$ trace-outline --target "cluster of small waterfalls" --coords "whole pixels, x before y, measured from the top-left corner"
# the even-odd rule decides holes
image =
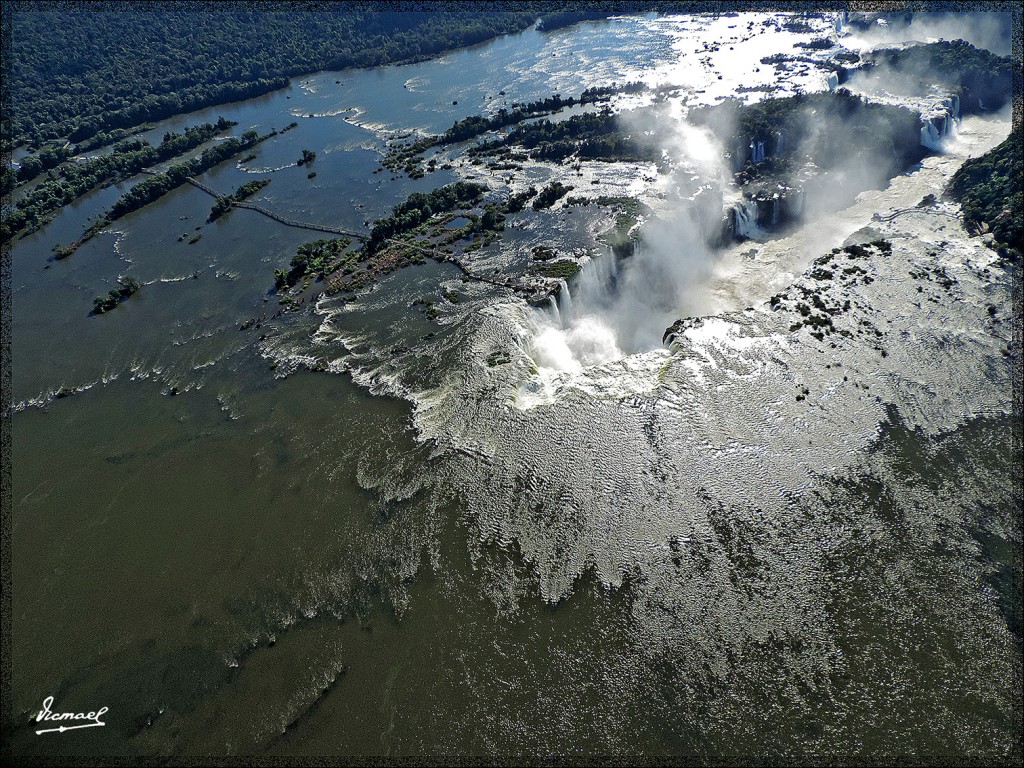
[[[817,170],[811,167],[809,179],[755,181],[741,192],[724,190],[721,184],[705,177],[693,197],[680,197],[680,211],[674,222],[660,222],[672,234],[660,237],[660,243],[642,242],[624,263],[607,247],[585,265],[571,285],[564,279],[541,311],[530,354],[541,368],[573,372],[662,346],[663,330],[685,312],[685,297],[712,260],[715,249],[743,239],[758,237],[804,218],[809,188],[814,190]],[[960,118],[960,100],[954,95],[939,101],[931,112],[921,115],[921,145],[933,151],[942,151],[944,142],[955,135]],[[784,132],[775,132],[768,136],[740,142],[725,158],[722,179],[750,163],[758,164],[770,156],[778,157],[790,147]],[[645,241],[652,233],[650,224],[645,231]]]
[[[575,280],[575,297],[566,279],[560,281],[558,290],[549,297],[547,306],[539,313],[537,330],[533,343],[533,354],[539,366],[562,371],[579,371],[584,367],[614,360],[624,356],[614,319],[619,289],[620,264],[612,248],[605,248],[585,265]]]
[[[928,114],[921,115],[921,145],[935,151],[942,151],[944,142],[954,135],[961,120],[960,101],[958,95],[951,95],[944,99]]]
[[[772,229],[799,219],[804,211],[806,200],[806,191],[801,187],[778,183],[774,189],[762,190],[749,196],[745,196],[727,210],[723,219],[721,235],[718,242],[722,244],[753,237]]]
[[[752,138],[748,143],[740,142],[731,153],[731,163],[733,171],[739,171],[749,162],[755,164],[759,163],[770,155],[778,156],[787,149],[789,145],[785,134],[780,131],[774,131],[770,137],[770,142],[762,138]],[[767,146],[772,146],[771,152],[768,150]]]

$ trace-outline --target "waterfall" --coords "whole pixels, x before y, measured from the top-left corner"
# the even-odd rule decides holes
[[[942,135],[935,124],[935,118],[923,118],[920,131],[920,144],[934,151],[941,151],[941,143]]]
[[[752,230],[756,227],[757,216],[758,210],[756,201],[750,200],[743,200],[733,208],[733,226],[734,236],[739,237],[749,237]]]
[[[555,323],[560,327],[564,327],[556,299],[553,295],[548,297],[549,307],[549,314]]]
[[[827,78],[827,90],[833,90],[838,87],[839,83],[839,76],[837,72],[830,72]]]
[[[580,306],[583,313],[608,305],[616,293],[619,270],[618,261],[611,246],[603,246],[602,250],[588,261],[573,280],[573,290],[565,280],[560,280],[558,289],[548,296],[547,305],[544,310],[554,325],[562,329],[569,329],[577,320],[576,305]],[[576,297],[572,294],[572,290],[576,291]]]
[[[563,283],[560,297],[562,315],[567,323],[574,321],[574,304],[580,304],[585,310],[606,305],[616,292],[619,273],[618,259],[610,246],[602,245],[601,250],[591,256],[590,260],[585,263],[573,282],[573,288],[576,293],[574,298],[570,293],[568,286]],[[561,299],[564,295],[565,301]]]
[[[742,169],[745,164],[748,155],[747,148],[740,144],[738,144],[733,154],[732,159],[733,170],[738,171]]]
[[[562,323],[572,322],[573,318],[573,308],[572,299],[568,284],[563,278],[560,282],[560,289],[558,295],[558,302],[559,316]]]
[[[955,134],[958,127],[961,121],[960,102],[958,95],[952,95],[944,101],[947,114],[947,120],[945,128],[945,135],[951,136]]]
[[[785,148],[785,138],[784,134],[780,131],[775,133],[776,141],[775,155],[779,155]]]
[[[750,158],[751,162],[755,164],[761,162],[765,156],[764,141],[760,141],[756,142],[752,141],[749,146],[751,155]]]
[[[780,204],[781,200],[777,193],[773,198],[772,203],[772,225],[774,226],[778,224],[780,216]]]
[[[944,99],[933,107],[929,113],[921,115],[920,144],[934,151],[943,151],[943,140],[956,134],[957,125],[960,121],[960,100],[955,94]]]

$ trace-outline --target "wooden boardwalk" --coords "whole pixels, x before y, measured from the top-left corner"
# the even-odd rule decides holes
[[[388,238],[385,242],[399,247],[410,247],[440,262],[451,264],[460,270],[467,278],[496,286],[509,288],[519,291],[535,291],[537,286],[524,285],[508,278],[497,279],[474,273],[464,264],[450,255],[442,253],[435,248],[427,248],[411,243]],[[366,235],[335,227],[301,222],[286,218],[253,203],[235,202],[232,206],[253,210],[287,226],[346,236],[363,241],[369,239]],[[211,188],[193,177],[186,177],[186,181],[215,198],[223,196]],[[157,173],[148,169],[141,172],[153,175]]]
[[[301,222],[284,217],[254,203],[240,202],[235,202],[232,207],[243,208],[255,211],[282,224],[291,227],[347,236],[362,241],[368,240],[367,235],[350,231],[342,228],[310,223]],[[186,181],[210,195],[216,198],[222,195],[193,177],[186,177]]]

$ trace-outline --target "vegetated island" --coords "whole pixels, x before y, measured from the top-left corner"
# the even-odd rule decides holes
[[[425,174],[422,166],[424,153],[430,150],[464,142],[490,132],[511,126],[533,117],[555,113],[569,107],[606,102],[616,93],[637,93],[648,89],[643,83],[633,82],[622,85],[615,85],[591,88],[583,91],[579,97],[563,97],[557,94],[525,104],[513,103],[510,108],[500,108],[491,116],[475,115],[460,120],[440,135],[423,137],[411,142],[396,141],[391,143],[382,162],[383,167],[393,171],[402,170],[412,178],[420,178]],[[436,169],[436,161],[429,164],[427,170],[432,171]]]
[[[94,299],[94,306],[91,314],[97,315],[105,313],[113,309],[136,293],[140,288],[140,283],[135,278],[129,276],[125,277],[120,277],[116,287],[112,289],[105,295],[99,296]]]
[[[883,162],[873,183],[882,183],[918,161],[929,151],[921,142],[924,116],[906,107],[877,103],[841,88],[830,91],[767,99],[747,105],[738,100],[691,110],[688,121],[717,131],[727,148],[724,160],[734,168],[734,180],[744,196],[743,210],[723,210],[721,222],[704,222],[708,243],[717,246],[746,236],[742,226],[757,225],[769,230],[783,226],[799,218],[805,196],[832,185],[832,171],[860,157]],[[340,271],[316,270],[317,280],[326,280],[329,291],[356,290],[370,280],[408,263],[421,263],[427,256],[458,264],[469,277],[510,286],[537,299],[559,289],[548,282],[570,280],[580,269],[579,260],[558,258],[553,249],[535,249],[531,275],[543,281],[531,283],[520,276],[474,275],[463,257],[501,237],[504,216],[531,201],[536,212],[564,199],[564,207],[594,203],[616,205],[625,224],[612,230],[618,257],[631,253],[636,234],[632,227],[640,217],[637,201],[569,196],[574,187],[555,181],[504,202],[492,200],[481,208],[475,195],[450,199],[444,195],[454,185],[436,190],[430,204],[416,194],[375,225],[371,240],[364,249],[347,254]],[[474,143],[464,151],[473,163],[486,156],[515,162],[647,161],[665,165],[658,136],[638,136],[627,125],[640,123],[657,126],[658,95],[653,105],[633,111],[638,120],[627,122],[606,107],[556,121],[535,118],[579,104],[598,103],[617,93],[641,93],[647,88],[639,83],[590,89],[577,98],[550,97],[485,116],[465,117],[442,134],[391,145],[383,166],[422,177],[424,152],[508,129],[506,134]],[[986,93],[994,106],[1006,89],[1005,60],[961,43],[916,47],[915,57],[925,57],[943,73],[937,83],[958,93]],[[978,189],[964,208],[990,228],[999,226],[999,242],[1012,242],[1013,218],[1004,210],[973,213],[971,200],[986,196]],[[278,286],[288,303],[290,292],[305,274],[301,253],[288,273],[279,269]],[[976,67],[965,71],[959,81],[950,73],[965,60],[993,64],[988,76]],[[828,331],[814,316],[808,320],[816,334]],[[1013,173],[1000,173],[999,183],[1009,183]],[[463,218],[469,223],[453,229],[450,223]],[[722,125],[733,126],[727,136],[717,129]],[[436,168],[436,159],[429,160],[428,171]],[[843,138],[838,152],[835,137]],[[852,196],[864,189],[846,190]]]
[[[152,165],[176,158],[203,144],[215,136],[238,124],[220,117],[216,123],[207,123],[187,128],[182,134],[167,132],[160,145],[154,147],[141,139],[131,138],[118,142],[109,154],[61,166],[58,171],[50,170],[50,177],[16,202],[12,210],[0,223],[0,242],[5,242],[21,231],[28,233],[36,231],[47,223],[50,214],[95,189],[118,183],[136,175]]]
[[[267,139],[278,134],[276,130],[262,136],[253,130],[247,130],[240,138],[230,137],[203,151],[200,156],[190,161],[170,166],[166,172],[155,174],[134,186],[120,197],[106,213],[86,229],[82,237],[66,246],[55,246],[54,252],[57,259],[67,258],[81,245],[114,221],[153,202],[187,181],[191,177],[202,173]]]
[[[241,202],[255,194],[269,184],[272,180],[264,178],[251,181],[239,186],[234,192],[227,195],[217,197],[207,221],[213,222],[232,209],[236,203]]]
[[[962,112],[966,114],[976,114],[1000,110],[1011,97],[1013,65],[1011,58],[1000,56],[984,49],[980,49],[963,40],[952,40],[910,46],[899,49],[881,49],[865,55],[857,71],[869,79],[876,77],[890,79],[895,76],[923,92],[928,86],[940,86],[959,98]]]
[[[507,216],[524,211],[532,199],[534,211],[544,210],[572,189],[555,181],[538,191],[535,187],[504,196],[476,183],[456,182],[425,193],[414,193],[393,209],[390,215],[375,222],[369,237],[360,249],[349,250],[349,238],[315,240],[301,245],[287,269],[275,270],[275,284],[280,304],[295,308],[316,293],[354,293],[377,279],[407,265],[426,263],[427,259],[452,264],[462,271],[465,278],[510,288],[534,303],[541,303],[581,269],[578,259],[561,257],[554,248],[543,247],[534,249],[532,261],[519,273],[502,275],[477,273],[467,256],[491,244],[503,235]],[[650,210],[631,197],[576,198],[573,205],[593,204],[610,208],[615,214],[614,222],[601,237],[621,256],[631,254],[636,223]]]

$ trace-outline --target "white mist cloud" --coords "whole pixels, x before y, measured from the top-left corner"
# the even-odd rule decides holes
[[[933,42],[941,39],[950,40],[962,39],[979,48],[984,48],[998,55],[1010,55],[1012,43],[1012,18],[1011,13],[986,12],[952,13],[924,13],[914,13],[909,24],[904,23],[898,15],[889,18],[886,25],[875,24],[867,30],[855,32],[842,40],[844,46],[861,50],[906,42]]]
[[[643,239],[632,256],[616,266],[612,253],[604,254],[586,266],[575,282],[571,299],[559,301],[560,311],[534,338],[534,358],[539,366],[570,372],[631,354],[661,347],[664,331],[675,319],[686,314],[693,290],[705,282],[713,263],[713,251],[707,244],[707,233],[720,227],[726,193],[731,189],[731,173],[723,158],[723,147],[711,130],[686,123],[676,107],[659,110],[646,110],[620,115],[624,130],[638,137],[647,137],[670,159],[672,172],[660,179],[668,211],[645,225]]]

